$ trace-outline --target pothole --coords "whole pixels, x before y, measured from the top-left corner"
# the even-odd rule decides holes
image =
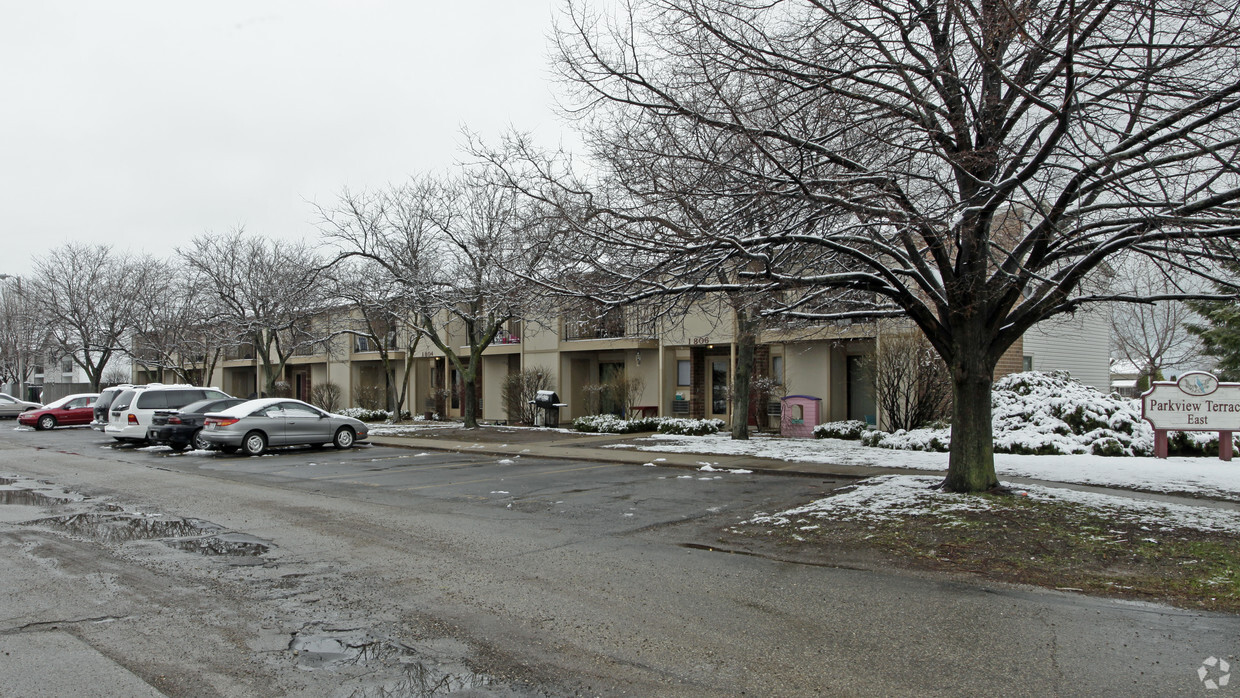
[[[541,695],[516,690],[499,682],[493,677],[473,671],[459,661],[432,659],[402,642],[378,638],[364,632],[348,634],[294,635],[289,645],[289,650],[299,665],[307,669],[330,671],[354,678],[360,684],[347,694],[350,698],[367,698],[373,696],[406,696],[418,698],[464,693],[471,695],[502,696]],[[351,687],[352,681],[342,681],[343,687]]]
[[[273,545],[269,542],[246,534],[229,532],[217,524],[193,518],[157,517],[118,513],[82,513],[71,515],[41,519],[32,523],[77,536],[117,545],[135,541],[154,540],[179,550],[214,556],[256,557],[267,553]]]
[[[167,545],[181,550],[209,555],[230,556],[259,556],[268,552],[271,546],[270,542],[249,535],[237,533],[215,535],[202,538],[179,538],[163,541]]]
[[[48,507],[66,504],[73,500],[67,498],[50,496],[42,493],[24,489],[10,489],[0,488],[0,505],[18,505],[44,507]],[[4,483],[6,486],[13,483]]]

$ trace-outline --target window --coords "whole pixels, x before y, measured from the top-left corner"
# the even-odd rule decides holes
[[[689,386],[691,383],[691,364],[690,360],[677,360],[677,386]]]
[[[62,361],[61,369],[63,374],[67,375],[71,375],[73,372],[73,362],[71,358],[66,357]]]
[[[784,381],[784,356],[773,356],[771,359],[771,376],[776,385],[783,385]]]
[[[1024,355],[1022,361],[1022,371],[1033,371],[1033,355]]]
[[[359,335],[355,335],[354,350],[355,353],[361,353],[375,351],[376,349],[372,347],[372,343],[369,337]]]

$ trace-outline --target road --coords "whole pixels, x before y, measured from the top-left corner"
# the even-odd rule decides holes
[[[13,482],[0,490],[0,691],[6,695],[54,695],[96,666],[110,668],[171,696],[321,695],[684,696],[943,695],[1193,695],[1206,692],[1196,673],[1205,658],[1240,655],[1240,622],[1236,617],[885,570],[833,568],[710,550],[720,529],[759,513],[807,501],[843,483],[818,479],[688,471],[605,463],[424,452],[393,448],[305,449],[252,458],[114,448],[105,437],[85,429],[25,431],[0,421],[0,474]],[[36,672],[18,660],[35,650],[44,660]]]

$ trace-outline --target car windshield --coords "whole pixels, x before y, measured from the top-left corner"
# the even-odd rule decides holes
[[[95,406],[105,408],[109,406],[113,400],[121,391],[119,390],[105,390],[96,401]]]

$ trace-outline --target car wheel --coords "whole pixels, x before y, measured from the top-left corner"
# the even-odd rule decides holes
[[[45,415],[40,417],[36,425],[38,429],[45,430],[53,429],[57,425],[57,421],[55,417],[51,415]]]
[[[263,432],[253,431],[245,435],[242,444],[242,449],[247,455],[254,456],[260,455],[265,451],[267,444],[267,440]]]
[[[212,442],[207,441],[201,437],[202,429],[196,429],[191,436],[191,443],[195,450],[211,450],[213,446]]]
[[[341,427],[335,434],[333,441],[334,446],[339,449],[343,449],[350,448],[354,443],[355,435],[351,428],[347,427]]]

